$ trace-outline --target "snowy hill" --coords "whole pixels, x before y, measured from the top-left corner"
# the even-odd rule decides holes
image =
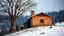
[[[60,26],[52,26],[52,28],[49,27],[51,26],[42,26],[44,27],[40,26],[41,27],[35,27],[27,29],[21,30],[21,31],[10,34],[4,36],[64,36],[64,27]]]
[[[64,22],[59,23],[61,22],[55,23],[56,26],[64,26]]]

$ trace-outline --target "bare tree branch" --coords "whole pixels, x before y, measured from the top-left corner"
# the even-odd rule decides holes
[[[30,7],[36,6],[37,4],[30,2],[30,0],[24,3],[24,4],[26,4],[26,5],[24,6],[24,9],[22,9],[17,13],[17,15],[21,13],[21,14],[24,12],[25,9],[29,9]],[[26,3],[27,3],[27,4]]]
[[[17,16],[21,11],[25,10],[25,7],[29,5],[29,1],[27,1],[21,5],[21,6],[25,4],[27,5],[24,6],[24,9],[19,9],[18,14],[17,12]],[[20,5],[19,8],[21,8]],[[27,3],[28,4],[26,4],[26,3]]]
[[[14,23],[17,18],[18,17],[23,14],[23,13],[27,11],[31,8],[37,5],[37,3],[36,3],[31,0],[1,0],[0,2],[3,2],[1,3],[0,4],[5,12],[8,13],[9,16],[11,20],[11,29],[10,27],[11,32],[14,32],[14,28],[12,27],[14,27]],[[3,6],[3,4],[4,4],[4,5]]]
[[[6,13],[8,13],[4,7],[5,6],[1,4],[3,3],[0,3]]]
[[[18,8],[19,7],[18,4],[20,1],[21,0],[17,0],[15,7],[15,14],[14,15],[15,17],[17,12],[16,11]]]

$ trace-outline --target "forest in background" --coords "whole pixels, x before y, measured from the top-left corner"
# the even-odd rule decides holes
[[[59,12],[48,12],[47,14],[53,17],[53,23],[62,22],[64,22],[64,10],[60,10]]]

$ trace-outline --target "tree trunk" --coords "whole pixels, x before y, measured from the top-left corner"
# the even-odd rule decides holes
[[[14,31],[14,20],[11,20],[10,32],[11,33],[15,32]]]

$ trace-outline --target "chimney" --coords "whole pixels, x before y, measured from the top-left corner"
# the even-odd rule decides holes
[[[31,14],[32,17],[34,15],[34,11],[32,9]]]

